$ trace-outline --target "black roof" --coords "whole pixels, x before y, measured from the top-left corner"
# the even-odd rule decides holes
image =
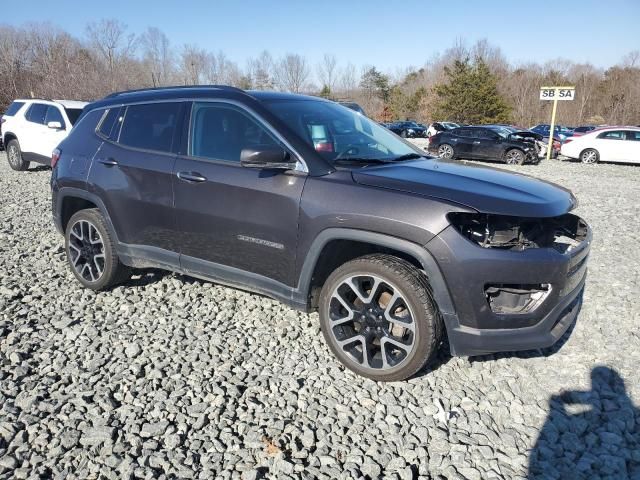
[[[118,92],[113,93],[91,104],[89,109],[105,106],[148,101],[193,98],[222,98],[240,100],[256,100],[260,101],[269,100],[305,100],[328,101],[322,98],[297,94],[269,91],[245,90],[225,85],[197,85],[193,86],[177,86],[141,89]]]

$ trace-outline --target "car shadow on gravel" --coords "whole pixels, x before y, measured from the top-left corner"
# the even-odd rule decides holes
[[[532,480],[579,479],[603,478],[618,479],[640,479],[640,409],[633,404],[626,391],[625,382],[613,368],[598,366],[591,370],[591,389],[587,391],[565,391],[551,397],[549,403],[549,414],[530,455],[528,478]]]
[[[45,171],[50,171],[51,169],[51,167],[50,166],[42,165],[37,165],[36,167],[30,168],[27,169],[26,172],[31,173],[35,173]]]

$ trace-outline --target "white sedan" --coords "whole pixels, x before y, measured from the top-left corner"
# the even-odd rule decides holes
[[[592,164],[599,161],[633,163],[640,163],[640,127],[608,127],[594,130],[584,135],[576,137],[569,137],[563,144],[561,148],[561,154],[570,158],[579,159],[584,163]]]

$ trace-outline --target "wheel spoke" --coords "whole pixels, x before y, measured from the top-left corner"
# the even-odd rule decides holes
[[[360,287],[354,283],[354,277],[351,277],[345,282],[358,297],[363,303],[370,303],[372,300],[380,284],[380,280],[373,276],[373,285],[369,293],[365,296]]]

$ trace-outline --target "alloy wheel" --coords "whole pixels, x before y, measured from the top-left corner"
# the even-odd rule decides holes
[[[86,220],[79,220],[71,227],[69,235],[69,257],[73,268],[82,278],[89,282],[96,282],[102,277],[105,267],[105,257],[103,240],[97,228],[90,222]]]
[[[453,148],[449,145],[441,145],[438,149],[438,155],[443,158],[447,158],[448,159],[453,157]]]
[[[335,338],[337,346],[346,353],[349,359],[361,367],[378,371],[388,370],[402,365],[411,355],[416,344],[415,332],[416,328],[413,314],[409,305],[401,291],[387,280],[371,275],[355,275],[342,280],[334,290],[330,298],[328,315],[331,335]]]
[[[517,165],[521,164],[523,160],[522,157],[522,153],[516,150],[512,150],[507,153],[506,158],[506,163],[512,165]]]
[[[7,152],[9,163],[10,163],[12,167],[17,168],[20,164],[20,155],[18,149],[15,145],[10,145]]]

